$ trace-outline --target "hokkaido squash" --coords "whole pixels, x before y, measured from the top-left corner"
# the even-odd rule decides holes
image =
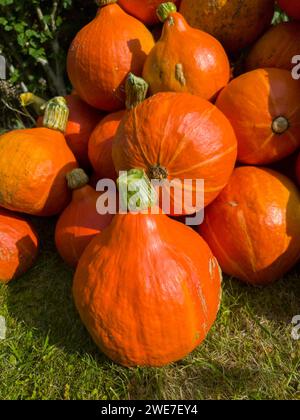
[[[38,237],[29,223],[12,213],[4,209],[0,209],[0,283],[7,283],[23,274],[32,267],[37,255],[38,249]]]
[[[237,53],[254,42],[268,27],[271,23],[274,11],[274,0],[186,0],[182,0],[180,10],[183,15],[191,26],[202,30],[209,33],[218,39],[229,53]]]
[[[64,98],[56,98],[48,103],[44,121],[45,127],[12,131],[0,136],[0,205],[8,209],[39,216],[48,216],[60,213],[66,206],[71,198],[67,186],[65,177],[68,172],[77,167],[76,159],[67,145],[63,133],[69,116]]]
[[[294,56],[299,55],[300,49],[300,23],[294,22],[285,22],[274,26],[260,38],[250,51],[245,62],[245,67],[247,71],[253,70],[259,68],[278,68],[290,70],[296,65],[291,62]]]
[[[56,246],[59,253],[65,262],[71,266],[76,267],[81,256],[85,249],[92,239],[111,223],[113,215],[108,214],[102,215],[97,212],[96,206],[99,195],[88,183],[89,179],[82,169],[75,169],[67,175],[68,186],[73,192],[72,200],[68,207],[64,210],[59,219],[56,226],[55,237]]]
[[[161,181],[165,199],[170,205],[169,209],[164,206],[165,213],[175,215],[192,214],[211,202],[226,185],[234,167],[236,159],[237,145],[235,134],[228,120],[215,106],[200,97],[185,93],[168,93],[157,94],[147,99],[132,110],[128,111],[121,122],[113,143],[113,160],[117,172],[137,168],[143,168],[151,180]],[[197,204],[197,198],[203,191],[203,186],[196,187],[197,180],[204,180],[204,202],[199,208]],[[171,181],[174,188],[167,189]],[[183,184],[190,182],[188,186]]]
[[[143,65],[148,54],[154,45],[154,41],[152,35],[144,25],[136,19],[125,12],[116,4],[116,0],[98,0],[100,7],[96,18],[79,32],[75,38],[69,50],[67,64],[69,77],[79,96],[86,102],[96,108],[110,112],[125,109],[125,81],[128,73],[132,72],[138,76],[142,74]]]
[[[284,11],[292,18],[298,20],[300,20],[300,5],[299,0],[278,0],[278,4],[281,8]]]
[[[200,233],[207,242],[220,263],[222,270],[229,275],[233,276],[253,285],[267,285],[279,279],[296,264],[300,256],[300,195],[295,185],[286,177],[272,170],[253,167],[240,167],[235,170],[228,184],[219,196],[206,210],[204,223],[200,227]]]
[[[157,9],[160,4],[163,3],[163,0],[119,0],[118,2],[122,7],[125,11],[134,16],[145,24],[148,25],[153,25],[159,22],[156,12]],[[176,0],[172,2],[179,5],[180,1]]]
[[[88,169],[90,168],[90,164],[88,156],[88,141],[92,132],[104,115],[81,100],[77,94],[72,94],[65,97],[66,102],[69,109],[69,113],[68,122],[64,133],[68,145],[81,167]],[[39,115],[43,115],[43,110],[47,102],[44,100],[30,93],[21,94],[21,102],[23,106],[34,105]],[[43,126],[43,116],[39,116],[37,123],[38,128]]]
[[[162,36],[150,53],[146,60],[143,72],[143,78],[149,83],[151,92],[153,94],[164,91],[187,92],[197,95],[209,100],[213,99],[216,95],[228,82],[230,78],[230,66],[228,58],[221,44],[209,34],[190,27],[182,15],[176,12],[176,6],[172,3],[162,3],[158,9],[158,13],[164,24]]]
[[[229,83],[219,96],[216,105],[229,119],[235,131],[238,142],[238,159],[241,163],[262,165],[278,161],[291,154],[300,146],[300,83],[291,77],[290,71],[278,69],[258,69],[242,75]]]
[[[125,110],[110,114],[100,122],[90,136],[88,147],[88,151],[89,159],[95,172],[95,176],[99,179],[103,178],[116,180],[117,176],[112,159],[112,149],[113,141],[120,123],[125,114],[126,110]],[[126,108],[131,109],[141,102],[146,98],[148,90],[148,84],[142,79],[130,73],[127,78],[125,86],[126,96]]]
[[[114,361],[124,366],[162,366],[184,357],[203,341],[215,320],[220,303],[221,289],[221,273],[217,262],[207,245],[198,234],[188,227],[161,214],[145,213],[141,211],[136,213],[117,214],[108,228],[93,240],[84,253],[80,261],[74,278],[73,291],[76,306],[84,324],[101,351]],[[130,173],[127,184],[130,185]]]

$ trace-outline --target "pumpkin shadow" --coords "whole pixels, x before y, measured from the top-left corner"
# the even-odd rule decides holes
[[[67,267],[56,252],[54,242],[54,234],[56,218],[44,219],[32,218],[31,222],[35,227],[41,239],[40,254],[36,264],[26,275],[8,284],[7,305],[9,313],[16,321],[26,325],[27,329],[31,330],[34,337],[43,343],[48,337],[49,345],[55,345],[68,354],[89,354],[101,362],[106,360],[89,336],[80,320],[72,300],[72,285],[73,271]]]

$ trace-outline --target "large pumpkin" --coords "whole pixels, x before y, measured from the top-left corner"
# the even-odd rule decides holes
[[[112,112],[125,108],[125,83],[126,77],[131,71],[137,75],[141,75],[145,59],[154,45],[153,37],[146,27],[136,19],[130,16],[117,5],[115,0],[99,0],[100,8],[95,19],[81,30],[74,39],[69,51],[67,64],[69,77],[79,96],[89,104],[99,109]]]
[[[164,3],[159,7],[158,12],[164,24],[162,36],[150,53],[145,63],[143,74],[143,78],[149,83],[152,94],[164,91],[187,92],[197,95],[209,100],[213,99],[218,92],[228,83],[230,76],[230,66],[228,58],[223,48],[219,42],[209,34],[190,27],[182,15],[176,12],[175,6],[170,3]]]
[[[73,192],[72,200],[68,207],[64,210],[59,219],[56,226],[55,237],[56,246],[59,253],[66,263],[72,266],[76,267],[81,256],[85,249],[92,239],[111,223],[113,216],[109,214],[104,215],[98,214],[96,206],[99,195],[88,183],[89,179],[82,169],[75,169],[67,175],[68,186]]]
[[[202,98],[187,93],[159,93],[140,104],[134,109],[126,113],[120,125],[113,143],[113,159],[117,172],[137,168],[145,169],[150,179],[162,181],[166,199],[170,204],[169,212],[165,207],[165,213],[178,214],[194,214],[197,196],[196,185],[196,180],[204,180],[204,205],[209,204],[226,185],[234,167],[236,158],[236,138],[230,123],[216,107]],[[167,190],[168,181],[172,181],[176,191],[172,188]],[[184,186],[184,181],[191,181],[190,185]]]
[[[96,343],[105,354],[114,361],[125,366],[161,366],[183,358],[203,341],[216,318],[220,303],[221,287],[221,273],[217,262],[207,245],[192,229],[161,214],[128,213],[116,215],[111,225],[93,240],[84,253],[79,263],[74,280],[73,291],[76,306],[83,322]]]
[[[241,167],[235,170],[227,186],[213,203],[206,210],[204,223],[200,227],[200,233],[207,242],[218,260],[224,272],[254,285],[265,285],[271,283],[280,278],[295,265],[300,256],[300,195],[295,185],[286,177],[274,171],[253,167]]]
[[[278,3],[281,8],[292,18],[298,20],[300,20],[300,5],[299,0],[278,0]]]
[[[36,258],[38,250],[38,240],[36,234],[29,223],[21,218],[6,210],[0,208],[0,283],[6,283],[20,276],[30,269]]]
[[[118,3],[123,7],[125,11],[134,16],[145,24],[148,25],[153,25],[159,22],[156,11],[159,5],[165,1],[162,0],[119,0]],[[179,6],[180,0],[174,0],[173,2]]]
[[[300,23],[294,22],[285,22],[274,26],[261,37],[253,47],[246,59],[245,66],[247,71],[259,68],[278,68],[290,70],[296,65],[291,62],[294,56],[299,55],[300,47]]]
[[[48,216],[60,213],[66,206],[70,199],[70,195],[65,178],[66,174],[77,167],[76,159],[67,145],[64,135],[58,130],[44,127],[31,129],[15,130],[0,136],[0,205],[11,210],[41,216]],[[47,126],[65,130],[68,116],[64,108],[66,102],[62,99],[58,99],[58,105],[56,99],[50,102],[45,122]]]
[[[202,30],[209,33],[218,39],[223,45],[228,52],[235,53],[252,44],[263,32],[271,23],[274,11],[274,0],[182,0],[180,10],[183,15],[191,26]]]
[[[216,105],[229,119],[235,131],[238,142],[238,160],[243,163],[250,164],[268,164],[282,159],[295,151],[300,146],[300,132],[299,128],[300,114],[300,82],[293,79],[290,71],[278,69],[258,69],[242,75],[229,83],[220,94],[217,100]]]

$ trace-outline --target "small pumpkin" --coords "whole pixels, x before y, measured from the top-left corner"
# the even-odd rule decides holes
[[[31,225],[27,221],[4,209],[0,209],[0,283],[7,283],[19,277],[28,271],[34,263],[38,252],[38,239],[36,234]]]
[[[230,64],[227,56],[221,44],[209,34],[190,27],[182,15],[176,12],[176,6],[172,3],[162,3],[158,9],[158,13],[164,24],[162,36],[150,53],[146,60],[143,72],[143,78],[149,83],[151,92],[153,94],[164,91],[187,92],[203,97],[205,99],[212,100],[221,89],[226,86],[230,78]]]
[[[134,17],[130,16],[117,5],[115,0],[98,0],[100,7],[95,19],[81,30],[75,38],[69,50],[67,64],[69,77],[79,96],[90,105],[101,110],[112,112],[120,110],[125,108],[125,83],[128,73],[132,72],[138,76],[142,74],[143,65],[148,54],[154,45],[154,41],[152,35],[145,26]]]
[[[77,94],[74,93],[65,97],[66,102],[69,109],[69,113],[68,122],[64,133],[68,145],[81,167],[88,169],[90,168],[90,164],[88,156],[88,141],[92,132],[104,115],[81,100]],[[45,106],[47,102],[40,98],[30,93],[21,94],[21,102],[23,106],[27,106],[31,105],[35,106],[37,113],[43,115]],[[43,126],[43,116],[39,116],[37,123],[38,128]]]
[[[135,213],[117,214],[108,228],[93,240],[84,253],[78,265],[73,284],[73,294],[76,306],[83,322],[95,342],[104,353],[115,362],[125,366],[162,366],[185,357],[203,341],[215,320],[220,303],[221,289],[221,273],[217,262],[207,245],[198,234],[188,227],[161,214],[148,214],[147,210]],[[132,182],[128,173],[128,185]],[[149,186],[149,181],[145,185],[146,190]]]
[[[300,256],[300,195],[295,185],[286,177],[272,170],[245,166],[236,169],[226,187],[219,196],[206,210],[204,223],[200,227],[200,233],[207,242],[220,263],[222,270],[226,273],[252,285],[267,285],[281,278],[296,264]]]
[[[170,210],[164,209],[169,215],[194,214],[197,203],[197,180],[204,180],[204,205],[210,204],[225,186],[235,165],[237,149],[237,144],[234,132],[229,122],[217,108],[209,102],[197,96],[186,93],[175,93],[167,92],[157,94],[147,99],[132,110],[127,112],[121,122],[113,143],[113,160],[117,172],[137,168],[144,169],[151,180],[161,181],[165,195],[170,204]],[[172,182],[178,192],[182,191],[181,198],[172,188],[168,190],[168,181]],[[191,181],[190,185],[183,184],[187,180]]]
[[[271,23],[274,12],[274,0],[235,0],[182,0],[181,4],[180,11],[192,27],[197,28],[209,33],[218,39],[223,45],[228,52],[236,54],[253,43],[268,27]]]
[[[67,174],[68,187],[73,191],[72,201],[61,215],[56,225],[55,238],[56,246],[59,253],[65,262],[71,266],[76,267],[81,256],[85,249],[91,241],[91,240],[111,223],[113,215],[108,214],[102,215],[98,213],[96,207],[99,194],[88,184],[89,178],[82,169],[75,169]]]
[[[278,4],[281,8],[284,11],[292,18],[298,20],[300,20],[300,7],[299,0],[278,0]]]
[[[300,106],[300,83],[291,77],[290,71],[279,69],[258,69],[242,75],[229,83],[220,94],[216,103],[217,107],[227,116],[235,131],[238,142],[238,160],[243,163],[258,165],[269,164],[280,160],[293,153],[300,146]]]
[[[95,176],[99,179],[104,178],[115,180],[117,179],[117,174],[115,170],[112,158],[112,149],[113,141],[120,123],[126,112],[125,110],[110,114],[100,122],[92,133],[89,140],[88,151],[89,159],[95,172]],[[125,86],[126,96],[126,109],[132,109],[146,98],[148,90],[148,84],[142,79],[130,73],[127,78]]]
[[[0,136],[0,205],[8,209],[37,216],[50,216],[60,213],[66,206],[71,198],[67,186],[65,177],[68,172],[77,167],[76,159],[67,145],[63,132],[68,120],[68,110],[64,98],[55,98],[48,103],[44,121],[44,127],[11,131]]]
[[[296,65],[292,63],[292,58],[300,53],[300,23],[294,22],[283,22],[273,27],[260,38],[250,51],[245,62],[245,67],[247,71],[253,70],[259,68],[278,68],[290,70]]]
[[[137,0],[119,0],[118,2],[124,10],[128,13],[132,15],[141,21],[146,25],[153,25],[159,22],[156,11],[158,7],[164,0],[143,0],[145,1]],[[179,5],[180,1],[178,0],[174,0],[173,3]]]

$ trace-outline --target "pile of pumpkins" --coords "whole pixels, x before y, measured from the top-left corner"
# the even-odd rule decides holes
[[[73,296],[82,321],[101,351],[116,362],[126,366],[161,366],[185,357],[204,340],[216,319],[221,300],[222,272],[255,286],[271,284],[289,271],[300,259],[300,194],[295,182],[281,172],[274,170],[274,165],[297,152],[300,145],[300,81],[292,77],[293,57],[300,54],[300,4],[297,0],[277,1],[292,19],[271,27],[275,4],[274,0],[244,0],[241,8],[239,0],[185,0],[174,2],[130,0],[98,0],[99,9],[96,17],[76,35],[68,53],[67,71],[75,92],[64,98],[58,97],[46,102],[32,94],[22,95],[23,106],[33,105],[40,113],[36,128],[12,131],[0,136],[0,281],[7,283],[32,267],[38,251],[37,235],[21,213],[43,217],[59,215],[55,237],[57,249],[64,260],[76,270],[73,286]],[[120,171],[128,171],[127,189],[137,180],[148,189],[150,179],[167,180],[204,179],[205,221],[195,230],[176,220],[173,205],[168,215],[148,210],[153,204],[150,195],[144,198],[144,211],[135,213],[99,214],[95,208],[99,196],[94,183],[105,177],[116,181]],[[300,183],[300,163],[291,159],[285,166],[294,165]],[[242,62],[243,71],[236,78],[233,62]],[[159,20],[163,23],[162,34],[157,36],[159,29],[150,30]],[[189,215],[192,210],[184,206],[182,215]]]

